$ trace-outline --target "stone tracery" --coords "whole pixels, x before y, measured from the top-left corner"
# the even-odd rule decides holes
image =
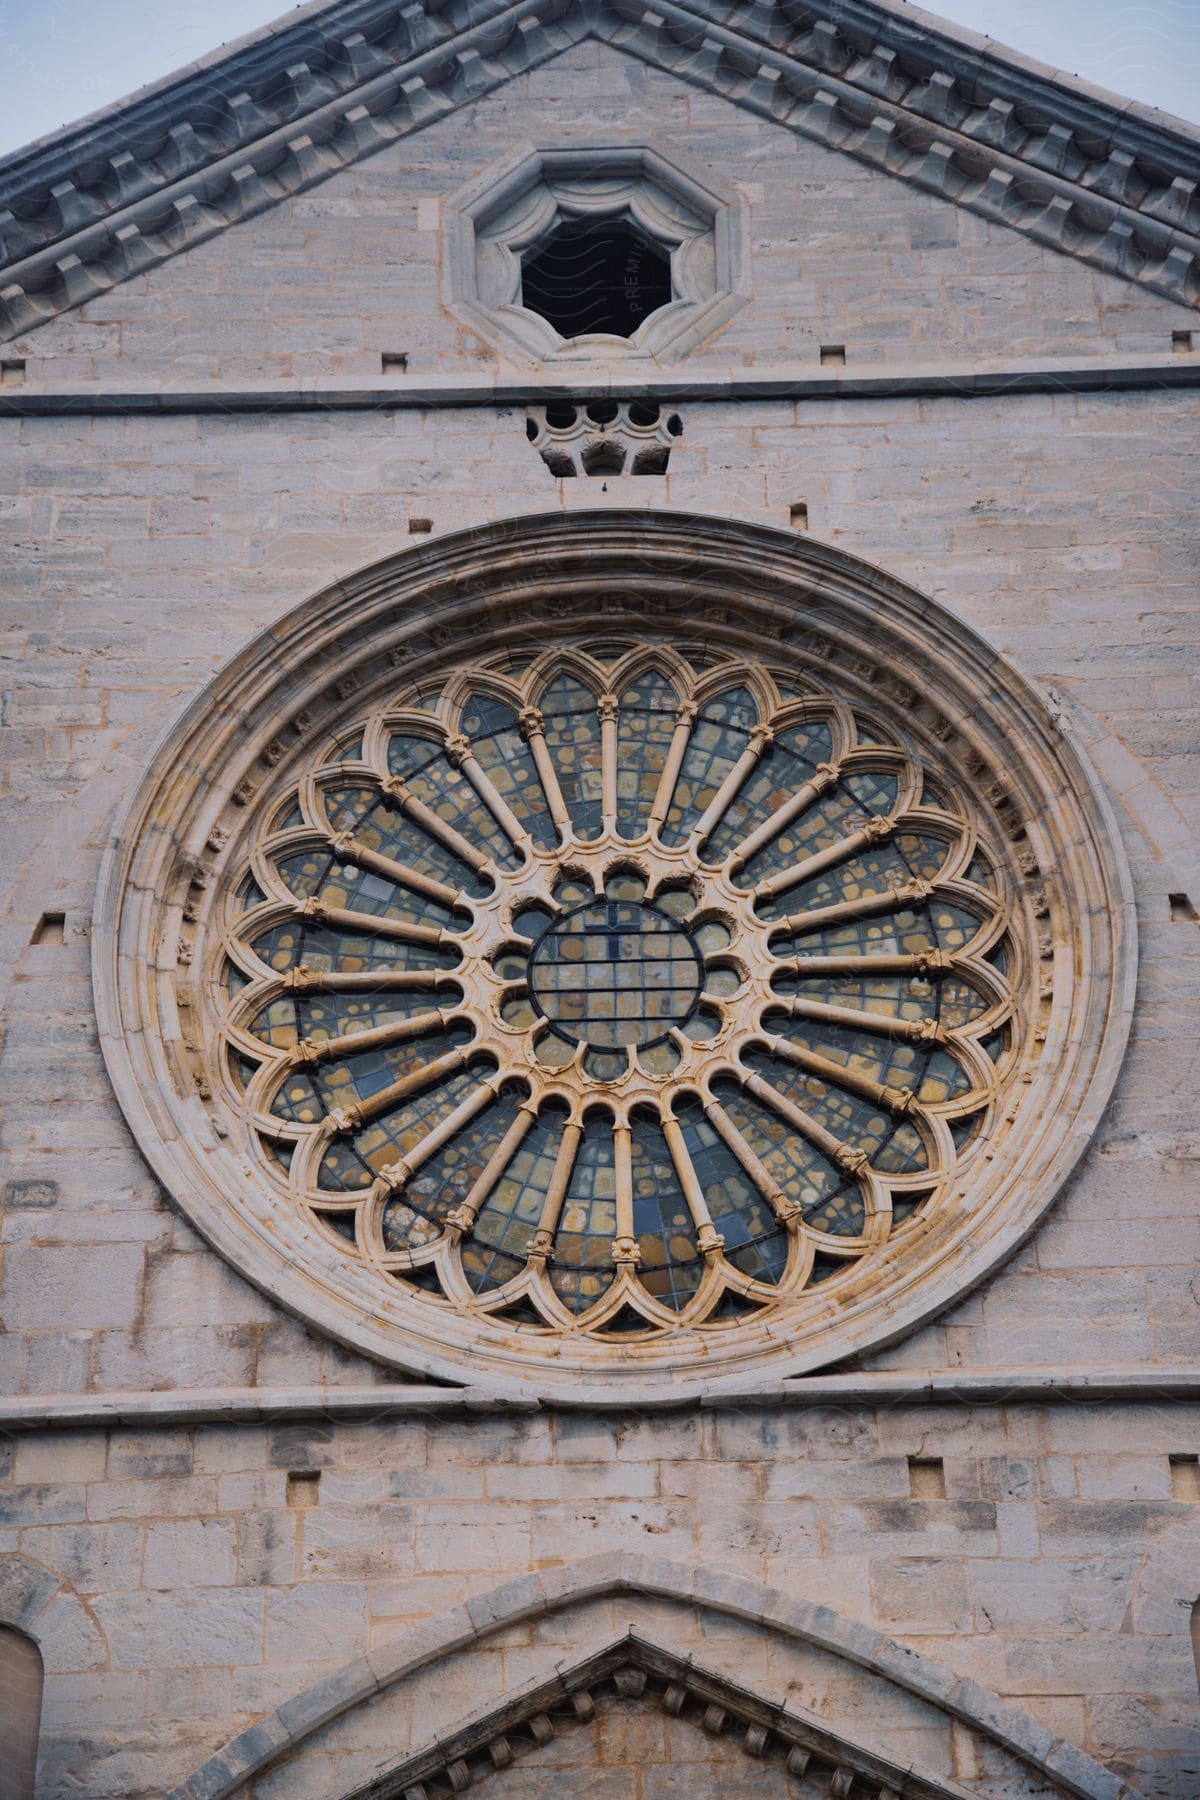
[[[230,951],[228,1037],[245,1115],[277,1182],[350,1253],[404,1287],[528,1331],[658,1336],[785,1309],[809,1288],[838,1279],[934,1212],[975,1150],[1021,1016],[1007,973],[1015,965],[998,850],[979,807],[945,792],[892,727],[820,684],[751,659],[619,638],[548,650],[523,667],[464,664],[438,687],[397,692],[309,767],[256,846]]]

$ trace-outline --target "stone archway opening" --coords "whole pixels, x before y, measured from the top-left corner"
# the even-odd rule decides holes
[[[0,1800],[33,1800],[36,1789],[36,1773],[44,1675],[43,1658],[36,1642],[24,1632],[12,1625],[0,1625]]]

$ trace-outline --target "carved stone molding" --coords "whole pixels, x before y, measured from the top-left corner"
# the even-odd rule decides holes
[[[652,399],[625,401],[607,398],[593,401],[566,399],[529,408],[526,426],[527,436],[548,468],[557,477],[664,474],[668,469],[671,449],[684,431],[679,412]]]
[[[907,1761],[897,1762],[799,1706],[772,1702],[631,1630],[622,1639],[512,1698],[356,1787],[344,1800],[442,1800],[486,1782],[489,1775],[530,1759],[536,1772],[537,1752],[556,1739],[588,1725],[599,1712],[635,1699],[647,1702],[710,1736],[732,1738],[747,1758],[812,1784],[812,1790],[842,1800],[955,1800],[972,1800],[968,1788]]]
[[[95,921],[96,990],[103,1044],[121,1105],[162,1182],[195,1224],[247,1277],[315,1326],[383,1361],[516,1394],[682,1397],[817,1368],[901,1336],[972,1286],[1030,1233],[1090,1138],[1121,1061],[1135,963],[1127,873],[1107,809],[1079,756],[1035,693],[965,626],[881,571],[791,534],[691,516],[608,510],[503,522],[389,559],[317,596],[242,651],[174,728],[133,800],[107,856]],[[653,929],[688,976],[668,979],[661,1030],[594,1027],[592,998],[550,997],[541,965],[603,889],[620,940]],[[621,1206],[629,1127],[657,1109],[669,1152],[646,1192],[670,1190],[703,1279],[671,1290],[644,1278]],[[381,987],[378,975],[323,975],[304,932],[389,944],[413,965],[387,978],[393,990],[436,987],[435,1015],[351,1021],[362,1042],[291,1013],[310,996]],[[613,669],[658,668],[676,693],[649,821],[623,825],[614,751],[623,731],[621,695],[604,692],[605,657]],[[592,689],[594,821],[561,785],[539,655],[563,658]],[[482,1227],[494,1185],[536,1116],[556,1166],[523,1252]],[[878,964],[806,940],[847,920],[913,919],[939,907],[962,939],[894,946]],[[446,1202],[418,1198],[460,1130],[501,1099],[515,1114],[477,1171],[437,1175]],[[435,830],[445,872],[415,869],[341,813],[346,783],[399,832]],[[570,1239],[591,1201],[566,1186],[577,1151],[593,1173],[614,1167],[615,1223]],[[760,880],[751,854],[825,817],[842,822]],[[930,867],[883,891],[870,860],[909,840]],[[800,724],[828,744],[810,775],[786,774]],[[513,714],[515,739],[482,732],[473,692]],[[810,992],[812,978],[872,982],[858,1002]],[[360,1077],[354,1056],[392,1044],[409,1060]],[[771,1088],[781,1055],[806,1085],[785,1102]],[[441,1082],[446,1098],[418,1124],[405,1109]],[[853,882],[793,907],[795,882]],[[410,1069],[412,1039],[433,1029],[447,1041]],[[757,1226],[735,1225],[729,1194],[741,1183]],[[617,1146],[582,1145],[598,1107]],[[764,781],[774,797],[763,822],[745,808]],[[960,996],[944,1017],[928,998],[945,982]],[[573,1287],[572,1268],[611,1271]]]
[[[888,0],[845,0],[835,8],[721,0],[591,0],[448,0],[396,7],[381,0],[342,0],[296,24],[261,34],[232,55],[211,57],[120,108],[66,130],[0,164],[0,337],[14,337],[418,129],[592,35],[797,131],[1065,252],[1186,304],[1200,302],[1200,131],[1051,71]]]

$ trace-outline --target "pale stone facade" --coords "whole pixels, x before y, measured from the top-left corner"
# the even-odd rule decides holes
[[[46,1665],[38,1796],[343,1796],[506,1704],[520,1755],[483,1792],[609,1797],[899,1792],[899,1780],[847,1750],[789,1774],[779,1732],[758,1756],[732,1700],[722,1721],[631,1688],[526,1747],[516,1699],[628,1634],[935,1782],[919,1793],[1185,1797],[1200,1790],[1200,1734],[1192,1611],[1200,1596],[1195,1040],[1199,909],[1195,402],[1200,346],[1187,194],[1157,261],[1126,265],[1026,211],[1012,225],[808,124],[773,115],[703,54],[737,23],[697,0],[695,43],[645,10],[527,9],[526,69],[465,62],[445,115],[294,190],[97,294],[66,287],[41,323],[15,310],[0,362],[0,490],[5,520],[6,974],[0,1619],[35,1638]],[[207,1247],[151,1174],[116,1099],[98,1040],[89,944],[101,855],[168,726],[253,635],[374,561],[498,521],[631,505],[796,528],[929,596],[1015,664],[1101,777],[1133,876],[1140,972],[1128,1049],[1100,1130],[1036,1231],[984,1284],[885,1350],[760,1392],[648,1411],[490,1395],[483,1365],[452,1385],[369,1360],[295,1319]],[[712,174],[745,211],[747,291],[724,325],[672,362],[520,363],[473,334],[448,303],[444,220],[463,189],[519,148],[605,140],[668,145]],[[670,403],[683,422],[664,474],[556,480],[525,431],[530,408],[609,392]],[[1016,63],[1013,74],[1092,146],[1117,103]],[[1132,107],[1123,129],[1160,135],[1186,188],[1197,139]],[[769,66],[788,48],[781,7],[735,8]],[[978,46],[913,25],[951,87]],[[807,38],[790,52],[834,84],[854,73]],[[900,8],[863,2],[852,24],[896,31]],[[407,1791],[450,1792],[463,1777],[429,1769]],[[1066,191],[1081,169],[1068,142],[1052,177]],[[313,59],[282,37],[272,67]],[[422,10],[457,30],[457,8]]]

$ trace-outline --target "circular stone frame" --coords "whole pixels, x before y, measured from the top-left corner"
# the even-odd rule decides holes
[[[249,1281],[313,1328],[383,1363],[514,1397],[636,1404],[750,1389],[876,1349],[909,1333],[968,1292],[1027,1239],[1081,1157],[1108,1101],[1125,1051],[1137,968],[1130,872],[1104,792],[1037,692],[973,630],[906,584],[840,551],[771,528],[679,513],[608,509],[503,521],[402,552],[320,591],[250,642],[176,720],[131,799],[103,860],[94,924],[94,989],[103,1051],[122,1111],[157,1176],[191,1224]],[[834,1300],[817,1294],[791,1330],[779,1319],[733,1323],[717,1343],[685,1333],[651,1347],[528,1336],[377,1286],[321,1232],[283,1213],[222,1102],[204,973],[219,955],[227,889],[243,868],[247,821],[333,730],[452,657],[631,627],[658,638],[689,637],[805,670],[892,717],[929,763],[981,798],[1009,844],[1015,927],[1030,951],[1031,1024],[995,1143],[974,1160],[946,1223],[863,1262],[861,1277]]]

